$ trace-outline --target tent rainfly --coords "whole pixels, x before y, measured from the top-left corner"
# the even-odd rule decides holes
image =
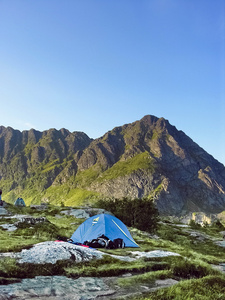
[[[26,206],[24,200],[22,198],[18,198],[15,202],[14,205],[17,206],[25,207]]]
[[[119,238],[123,239],[124,243],[125,243],[125,247],[139,247],[137,243],[133,239],[130,233],[124,223],[114,216],[107,214],[102,214],[96,215],[91,217],[82,223],[73,234],[70,239],[75,243],[79,243],[83,244],[86,241],[90,241],[104,235],[113,241],[115,239]]]

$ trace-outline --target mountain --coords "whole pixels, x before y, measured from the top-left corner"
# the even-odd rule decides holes
[[[52,129],[42,132],[33,130],[20,132],[11,128],[0,127],[0,186],[3,190],[3,198],[12,202],[18,196],[22,196],[27,203],[37,203],[48,201],[55,204],[76,205],[82,205],[91,203],[97,200],[111,197],[120,198],[125,197],[134,198],[149,197],[154,199],[161,214],[181,215],[191,212],[219,213],[225,209],[225,167],[195,143],[183,132],[178,130],[163,118],[148,115],[138,121],[115,128],[100,138],[92,140],[85,133],[79,132],[70,133],[67,129],[58,130]]]

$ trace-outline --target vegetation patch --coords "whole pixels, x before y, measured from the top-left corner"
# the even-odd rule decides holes
[[[152,283],[158,279],[163,279],[172,278],[177,280],[184,279],[201,278],[210,275],[218,275],[222,274],[219,271],[215,270],[210,266],[208,264],[198,260],[191,260],[181,257],[176,257],[172,257],[160,258],[162,264],[163,261],[165,265],[161,265],[162,269],[150,271],[150,272],[146,271],[144,274],[132,276],[132,277],[118,279],[118,284],[121,286],[132,286],[136,283]],[[155,259],[150,259],[151,262],[155,261]]]
[[[207,276],[203,278],[194,280],[195,279],[182,281],[177,284],[172,286],[168,288],[160,289],[156,291],[151,293],[147,296],[138,298],[141,300],[166,300],[164,299],[173,300],[178,300],[185,299],[190,300],[194,299],[197,300],[208,299],[219,300],[224,299],[225,289],[225,277],[220,275],[215,275],[213,276]]]
[[[150,199],[144,198],[140,199],[136,198],[136,199],[123,198],[121,199],[115,199],[101,200],[97,202],[98,206],[112,212],[112,213],[128,226],[136,227],[141,230],[152,232],[156,230],[158,223],[159,218],[158,211],[155,206],[154,202]]]
[[[75,179],[75,184],[76,184],[80,187],[85,187],[89,186],[92,182],[96,180],[102,171],[102,169],[100,165],[99,164],[95,164],[95,165],[91,167],[86,170],[82,171],[78,171],[78,172]]]
[[[119,161],[112,166],[112,167],[108,169],[104,172],[101,175],[98,179],[98,183],[107,180],[111,180],[116,178],[125,176],[135,172],[136,171],[140,169],[144,170],[148,170],[149,172],[153,173],[155,169],[156,168],[154,159],[151,157],[147,151],[144,152],[139,154],[125,161]]]
[[[66,275],[65,268],[74,263],[69,260],[67,261],[59,261],[54,264],[49,263],[41,264],[35,264],[35,268],[33,264],[29,263],[25,263],[21,264],[15,261],[17,260],[10,258],[1,258],[0,261],[1,262],[0,267],[0,277],[9,278],[15,278],[19,279],[28,278],[33,278],[36,276],[41,276],[39,275],[46,276],[61,275]]]
[[[158,271],[156,270],[161,270],[168,267],[167,263],[153,262],[147,262],[144,260],[139,260],[132,262],[126,262],[112,257],[106,254],[101,260],[97,260],[85,263],[81,263],[76,265],[71,268],[66,268],[67,276],[74,277],[83,276],[100,277],[119,276],[126,273],[138,274],[147,272],[151,270]]]

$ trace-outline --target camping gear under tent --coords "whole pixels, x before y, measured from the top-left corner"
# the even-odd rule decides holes
[[[26,206],[24,200],[22,198],[18,198],[15,202],[14,205],[17,206],[25,207]]]
[[[112,241],[115,239],[119,238],[123,239],[124,243],[125,243],[125,247],[139,247],[137,243],[133,239],[125,224],[114,216],[107,214],[103,214],[96,215],[91,217],[82,223],[72,235],[71,240],[75,243],[79,243],[83,244],[86,241],[90,241],[99,237],[103,235],[110,239]]]

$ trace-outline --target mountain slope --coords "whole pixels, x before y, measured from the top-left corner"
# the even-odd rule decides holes
[[[179,131],[166,120],[148,115],[138,121],[115,128],[96,140],[91,140],[83,133],[71,133],[63,128],[59,131],[52,129],[42,133],[34,130],[26,131],[21,133],[10,128],[0,127],[0,183],[6,192],[9,199],[13,199],[15,191],[19,191],[33,202],[48,200],[57,203],[63,202],[67,205],[79,205],[84,199],[87,203],[95,199],[111,197],[119,198],[124,197],[136,198],[147,197],[154,198],[161,214],[184,214],[190,211],[201,211],[209,213],[217,213],[225,209],[225,167],[196,144],[183,132]],[[38,199],[36,192],[40,193]]]
[[[18,194],[26,195],[26,197],[31,197],[30,203],[33,198],[40,202],[45,190],[51,186],[57,175],[63,171],[69,176],[75,175],[77,170],[75,160],[75,156],[89,145],[92,140],[85,134],[81,132],[75,132],[71,133],[65,129],[58,130],[52,129],[42,132],[33,130],[20,132],[9,127],[7,128],[1,126],[0,131],[0,183],[5,193],[8,192],[6,200],[13,201]]]

